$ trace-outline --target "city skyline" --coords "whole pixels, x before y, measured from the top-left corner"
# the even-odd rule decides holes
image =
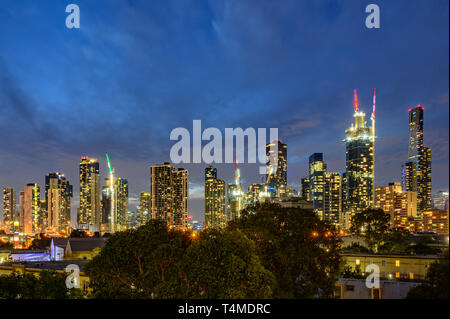
[[[27,183],[37,183],[43,193],[45,176],[52,172],[62,172],[73,186],[72,221],[76,219],[79,197],[78,168],[80,157],[85,155],[99,159],[102,187],[108,171],[104,153],[109,153],[120,176],[129,180],[130,210],[135,210],[141,192],[150,192],[150,166],[166,162],[173,142],[169,140],[170,131],[176,127],[191,127],[192,119],[201,119],[205,126],[218,127],[222,132],[225,127],[279,127],[279,138],[289,146],[287,184],[299,187],[301,178],[308,175],[308,157],[314,153],[323,153],[329,172],[343,172],[345,168],[344,130],[352,123],[352,91],[357,88],[361,109],[368,115],[371,109],[373,88],[377,88],[377,132],[375,170],[375,187],[400,181],[401,165],[408,159],[408,109],[424,105],[424,145],[432,147],[432,193],[448,188],[448,42],[440,40],[448,37],[448,1],[437,1],[434,7],[421,3],[411,6],[405,1],[382,3],[383,25],[378,31],[363,28],[364,4],[321,1],[310,3],[287,2],[282,7],[266,1],[254,6],[250,3],[194,3],[181,9],[177,2],[150,4],[138,1],[134,5],[112,1],[100,7],[87,1],[78,1],[82,12],[82,27],[77,31],[64,29],[64,3],[22,1],[20,7],[13,2],[0,13],[0,20],[16,29],[14,36],[1,28],[0,81],[0,133],[10,140],[0,152],[0,187],[14,187],[18,196]],[[190,214],[202,221],[204,207],[203,192],[205,164],[174,165],[189,170]],[[240,164],[241,180],[245,191],[250,184],[261,182],[257,164]],[[214,164],[227,185],[235,180],[233,164]],[[46,22],[36,24],[32,14]],[[28,62],[37,60],[39,64],[33,65]]]

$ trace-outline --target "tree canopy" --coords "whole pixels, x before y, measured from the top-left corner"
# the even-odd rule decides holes
[[[445,256],[441,261],[432,263],[429,268],[426,275],[424,283],[411,289],[410,290],[407,295],[407,299],[449,299],[449,288],[450,284],[449,277],[449,253],[447,249]]]
[[[319,218],[313,211],[296,208],[283,208],[279,205],[268,203],[249,207],[242,211],[239,219],[230,222],[229,229],[242,231],[246,236],[254,241],[256,246],[256,251],[264,267],[272,272],[277,280],[273,297],[278,298],[299,298],[328,297],[332,296],[335,280],[339,272],[340,257],[338,249],[340,245],[334,229]]]

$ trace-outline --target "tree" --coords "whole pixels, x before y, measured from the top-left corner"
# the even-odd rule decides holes
[[[364,236],[367,244],[369,248],[376,253],[380,244],[382,244],[385,234],[389,228],[389,222],[390,216],[380,209],[369,209],[362,211],[355,214],[352,219],[352,224],[350,228],[350,232],[355,235],[360,236]]]
[[[411,250],[411,242],[410,238],[411,234],[408,230],[401,228],[393,228],[383,236],[383,242],[379,248],[379,252],[384,253],[409,253]]]
[[[41,250],[45,249],[50,246],[51,240],[47,239],[40,239],[34,238],[29,248],[30,249],[37,249]]]
[[[83,230],[73,229],[69,237],[72,238],[84,238],[91,237]]]
[[[256,251],[264,267],[274,274],[276,281],[273,298],[297,298],[332,297],[335,280],[338,276],[340,259],[339,252],[339,241],[336,236],[336,231],[319,219],[313,211],[296,208],[283,208],[279,205],[267,203],[246,208],[241,213],[241,217],[231,222],[228,227],[232,230],[241,230],[247,237],[256,243]]]
[[[0,250],[12,250],[13,248],[13,244],[9,242],[6,242],[0,241]]]
[[[184,253],[191,241],[190,234],[173,229],[169,230],[163,221],[152,220],[145,225],[135,229],[113,233],[99,254],[85,266],[84,270],[90,277],[90,284],[94,291],[93,296],[97,298],[176,298],[184,293],[177,282],[179,278],[181,260]]]
[[[428,270],[425,278],[425,282],[418,286],[411,288],[407,295],[406,299],[449,299],[449,287],[450,283],[449,278],[449,253],[447,249],[445,256],[441,261],[432,263]]]
[[[210,229],[202,232],[199,237],[187,250],[183,259],[182,267],[184,292],[186,292],[185,298],[205,298],[214,299],[237,298],[270,298],[275,281],[274,276],[261,265],[259,258],[256,254],[255,244],[239,231]]]
[[[15,273],[4,276],[0,276],[0,298],[13,299],[59,299],[68,298],[70,294],[69,290],[66,286],[65,282],[67,274],[44,270],[40,272],[38,277],[31,274],[21,274]]]
[[[354,270],[353,269],[351,266],[347,265],[346,265],[343,270],[340,277],[343,278],[360,279],[364,279],[366,278],[361,271],[360,266],[356,266]]]

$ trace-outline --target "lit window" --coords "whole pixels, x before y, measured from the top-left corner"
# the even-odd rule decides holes
[[[413,280],[414,278],[414,273],[410,273],[410,279]]]
[[[395,266],[398,267],[400,267],[400,260],[396,260],[395,262]]]
[[[359,266],[360,264],[360,259],[356,259],[356,265]]]
[[[396,272],[395,276],[396,278],[400,278],[400,273],[398,272]]]

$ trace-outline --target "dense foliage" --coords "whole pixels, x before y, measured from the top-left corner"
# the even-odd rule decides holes
[[[61,299],[81,296],[79,289],[75,289],[69,290],[66,286],[65,282],[67,274],[62,273],[58,273],[54,271],[41,271],[38,277],[31,274],[19,274],[15,273],[8,275],[4,275],[0,276],[0,299]]]
[[[448,249],[443,260],[431,264],[427,272],[425,282],[420,285],[413,288],[408,292],[407,299],[449,299],[449,288],[450,284],[449,277],[449,254]]]
[[[317,217],[313,211],[296,208],[283,208],[275,204],[265,204],[247,208],[241,212],[241,218],[230,223],[229,228],[233,230],[240,230],[255,242],[257,253],[264,267],[272,272],[276,279],[276,284],[273,297],[278,298],[298,298],[331,297],[335,281],[338,274],[340,261],[339,250],[339,241],[334,230],[328,225]]]

